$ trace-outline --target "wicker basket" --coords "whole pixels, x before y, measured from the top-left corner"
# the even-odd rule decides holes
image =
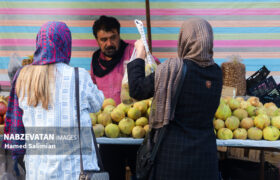
[[[223,85],[233,87],[237,89],[236,95],[238,96],[242,96],[246,94],[246,72],[245,65],[242,63],[240,62],[242,61],[240,57],[236,55],[233,55],[227,58],[230,60],[227,62],[222,63],[221,68],[222,66],[223,76]]]

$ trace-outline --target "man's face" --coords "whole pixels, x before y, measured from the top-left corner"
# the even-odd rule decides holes
[[[107,32],[103,30],[98,31],[97,34],[97,41],[102,53],[106,56],[111,58],[112,57],[115,55],[119,48],[120,41],[120,37],[117,30],[116,29],[112,29],[114,30]]]

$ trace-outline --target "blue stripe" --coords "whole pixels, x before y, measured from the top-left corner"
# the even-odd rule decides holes
[[[90,70],[91,58],[71,58],[70,65],[72,66],[85,68],[86,70]],[[8,69],[8,65],[10,60],[10,57],[0,57],[0,69]],[[22,57],[23,59],[28,57]]]
[[[79,67],[83,68],[87,70],[90,70],[91,58],[71,58],[70,63],[71,66],[75,67]]]
[[[259,70],[264,64],[270,71],[279,71],[280,69],[280,59],[263,59],[247,58],[249,59],[244,59],[243,63],[245,64],[246,70],[247,71],[255,71]],[[217,58],[216,60],[215,58],[215,62],[220,65],[224,62],[228,61],[227,59]]]
[[[236,34],[249,33],[280,33],[280,27],[214,27],[213,29],[214,33],[221,34],[225,34],[232,33]],[[0,26],[0,33],[38,33],[40,27],[34,26]],[[152,29],[152,33],[157,34],[177,34],[181,31],[179,27],[153,27]],[[90,27],[69,27],[72,33],[92,33],[92,28]],[[138,31],[136,27],[122,27],[121,29],[121,33],[136,34],[138,34]],[[145,31],[146,33],[146,28]]]
[[[38,33],[40,29],[40,27],[38,26],[0,26],[0,33]],[[92,33],[92,28],[90,27],[69,27],[71,32],[74,33]],[[136,27],[123,27],[125,28],[121,28],[121,33],[138,33],[138,31]],[[159,29],[158,31],[156,28],[156,32],[163,32],[166,30]],[[180,32],[178,31],[176,31],[176,33]],[[145,27],[145,31],[146,33],[146,29]]]
[[[9,57],[0,57],[0,69],[8,69],[8,66],[10,59]]]
[[[280,58],[278,59],[259,59],[251,58],[249,59],[242,59],[245,60],[241,63],[244,63],[246,67],[246,71],[255,71],[259,70],[264,64],[270,71],[280,71]],[[221,66],[222,63],[228,61],[227,59],[217,58],[216,57],[215,61],[217,64]],[[166,58],[159,58],[160,62],[163,62],[168,59]]]
[[[277,58],[266,59],[262,59],[251,58],[247,59],[244,59],[243,63],[244,63],[246,67],[246,71],[256,71],[262,67],[264,65],[271,71],[280,71],[280,58],[276,59]],[[71,58],[70,65],[72,66],[85,68],[86,70],[90,70],[91,58],[82,58],[76,57],[78,58]],[[10,60],[10,57],[0,57],[0,69],[8,69],[8,65]],[[227,61],[227,59],[219,58],[218,58],[214,60],[217,64],[221,65],[222,63]],[[160,62],[164,62],[167,58],[159,58]],[[25,58],[27,57],[22,57]]]
[[[103,1],[99,0],[25,0],[27,1],[23,0],[8,0],[10,2],[120,2],[120,1],[120,0],[101,0]],[[143,0],[121,0],[122,1],[125,2],[143,2]],[[169,3],[170,1],[179,2],[183,0],[170,0]],[[0,0],[0,2],[6,2],[7,0]],[[153,0],[149,0],[152,1],[158,2],[159,1]]]

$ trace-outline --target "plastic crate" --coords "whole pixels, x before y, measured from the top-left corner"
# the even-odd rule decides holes
[[[248,90],[256,86],[257,84],[266,79],[270,72],[264,65],[263,67],[256,72],[247,79],[246,81],[247,93],[248,91]]]
[[[260,101],[263,103],[271,102],[275,103],[279,108],[280,104],[280,83],[279,85],[268,92],[261,97],[260,96]]]
[[[247,94],[253,96],[261,97],[265,95],[277,87],[277,85],[273,77],[271,75],[269,78],[265,79],[262,81],[256,84],[252,87],[249,89],[248,90]]]

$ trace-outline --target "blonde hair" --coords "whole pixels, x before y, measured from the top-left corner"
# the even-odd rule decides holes
[[[16,84],[16,93],[20,100],[21,102],[26,95],[27,97],[27,104],[30,106],[36,107],[39,103],[41,103],[43,108],[47,110],[48,109],[48,105],[51,104],[51,100],[50,89],[54,81],[54,64],[50,64],[46,65],[28,65],[23,68],[22,69],[19,74]]]

